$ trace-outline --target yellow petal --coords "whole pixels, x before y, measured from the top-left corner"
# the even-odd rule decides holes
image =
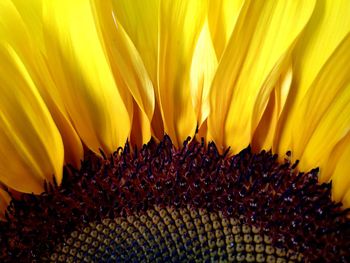
[[[36,85],[56,124],[61,134],[64,145],[65,159],[65,163],[70,164],[78,168],[80,167],[81,161],[83,158],[83,148],[82,143],[70,119],[65,107],[64,100],[58,90],[59,89],[53,81],[50,73],[48,69],[48,66],[40,54],[33,52],[28,58],[32,58],[32,63],[27,61],[28,67],[30,67],[31,74]]]
[[[61,135],[64,146],[64,155],[65,163],[72,165],[77,168],[79,168],[84,154],[82,143],[73,125],[65,108],[65,105],[58,91],[58,88],[52,79],[46,63],[41,58],[40,54],[35,54],[38,56],[30,56],[33,60],[34,63],[26,63],[29,65],[31,74],[40,94],[49,110],[54,121]]]
[[[339,91],[326,111],[322,115],[317,124],[313,127],[314,130],[305,147],[303,154],[301,155],[299,167],[303,170],[308,170],[313,168],[311,167],[320,166],[321,168],[320,177],[320,181],[324,181],[328,180],[330,175],[322,173],[322,169],[327,162],[330,154],[338,142],[346,136],[350,129],[350,81]],[[346,177],[347,173],[342,176]]]
[[[161,140],[165,134],[164,129],[163,121],[160,106],[160,100],[158,92],[158,90],[155,95],[156,102],[155,104],[154,113],[151,124],[152,134],[152,136],[156,139]]]
[[[151,135],[151,131],[150,122],[148,116],[141,110],[140,109],[136,102],[134,102],[134,107],[132,125],[131,133],[130,138],[130,142],[133,147],[136,145],[139,148],[144,144],[149,142],[150,139],[152,134]]]
[[[77,168],[80,168],[81,162],[83,160],[84,152],[82,144],[80,139],[77,133],[72,124],[68,118],[68,114],[63,112],[52,98],[53,97],[43,96],[44,100],[61,135],[64,146],[64,156],[65,164],[70,164]]]
[[[125,31],[130,38],[142,59],[144,65],[152,82],[154,89],[155,102],[152,121],[152,132],[155,137],[161,140],[164,134],[164,130],[160,107],[158,90],[157,67],[158,55],[159,13],[160,0],[148,0],[150,1],[138,0],[133,1],[125,0],[113,0],[114,11],[116,19],[125,30]]]
[[[315,79],[323,66],[336,49],[339,44],[350,31],[350,21],[349,17],[350,9],[350,1],[346,0],[332,1],[334,0],[323,0],[317,2],[311,18],[295,48],[293,60],[294,60],[294,67],[293,82],[291,90],[292,95],[288,99],[286,110],[283,114],[284,121],[280,123],[279,128],[280,133],[276,139],[276,150],[280,153],[284,154],[288,150],[294,151],[294,144],[291,140],[292,136],[292,130],[295,125],[299,126],[300,119],[295,119],[295,115],[299,110],[300,105],[312,83]]]
[[[43,38],[42,17],[42,0],[32,0],[28,1],[24,0],[10,0],[18,11],[23,21],[26,26],[26,28],[29,32],[32,40],[36,42],[36,48],[43,50],[45,49],[44,44]],[[10,2],[7,0],[5,0],[5,2]]]
[[[303,155],[303,151],[307,151],[311,154],[312,150],[308,143],[312,137],[317,137],[317,133],[322,133],[320,126],[320,122],[324,116],[333,110],[336,110],[339,105],[336,103],[341,103],[341,99],[346,99],[348,91],[346,86],[350,84],[350,68],[348,65],[350,58],[350,53],[349,49],[350,43],[350,32],[348,35],[335,51],[319,73],[317,77],[308,90],[299,105],[298,110],[295,114],[294,124],[292,130],[291,144],[293,152],[294,158],[300,158],[303,156],[310,159],[309,164],[312,165],[311,160],[311,156]],[[319,138],[328,144],[327,148],[333,147],[339,138],[334,137],[329,141]],[[339,116],[338,120],[350,127],[350,123],[345,123],[346,119],[341,120]],[[322,163],[317,163],[315,158],[314,166],[320,166]],[[331,128],[336,132],[336,124]],[[307,166],[300,168],[310,169],[311,167]],[[323,151],[324,155],[330,152]],[[301,165],[303,164],[305,160],[301,160]],[[309,151],[305,148],[310,148]],[[341,98],[340,96],[345,96]]]
[[[193,136],[197,125],[196,116],[192,103],[190,88],[190,72],[193,54],[198,37],[204,22],[207,10],[206,1],[200,1],[173,0],[175,1],[162,1],[160,8],[159,58],[158,62],[159,84],[158,89],[161,109],[165,131],[172,139],[175,145],[179,145],[189,136]]]
[[[326,178],[329,174],[331,175],[330,179],[332,180],[332,197],[334,201],[340,202],[345,196],[347,191],[350,190],[350,177],[348,176],[350,168],[350,132],[348,132],[344,139],[340,140],[331,154],[330,154],[328,162],[325,165],[325,169],[323,169],[322,173],[326,173]]]
[[[59,184],[62,178],[63,156],[64,156],[62,139],[58,130],[34,83],[24,65],[12,47],[5,43],[1,43],[0,50],[0,59],[5,67],[0,67],[0,146],[0,181],[12,188],[18,191],[39,193],[43,191],[44,180],[52,181],[54,175]]]
[[[234,27],[236,23],[242,7],[245,0],[231,1],[233,0],[209,0],[208,16],[209,26],[211,34],[214,43],[216,55],[219,61],[227,44],[229,40]]]
[[[217,65],[218,63],[213,45],[211,39],[211,38],[207,21],[205,23],[199,37],[198,42],[195,49],[192,61],[191,70],[191,85],[190,87],[191,91],[191,95],[193,106],[195,110],[197,118],[198,127],[200,127],[206,119],[209,114],[209,93],[213,77],[216,71]]]
[[[143,118],[144,128],[143,133],[144,144],[150,140],[150,126],[153,115],[155,103],[155,98],[153,84],[149,77],[140,55],[133,43],[113,13],[112,3],[108,1],[104,1],[102,5],[100,1],[95,1],[96,13],[97,20],[100,22],[104,45],[106,49],[111,67],[119,88],[130,92],[137,104],[142,113],[140,113],[148,118]],[[144,122],[148,120],[148,125]],[[146,133],[149,136],[144,136]]]
[[[221,60],[214,78],[210,96],[211,100],[211,110],[208,120],[208,128],[211,135],[221,150],[229,146],[236,152],[247,146],[251,140],[252,134],[257,126],[267,105],[269,96],[282,71],[286,70],[284,66],[292,47],[311,15],[314,5],[314,1],[245,1],[228,44]]]
[[[293,71],[291,65],[287,71],[282,74],[279,79],[271,93],[270,97],[263,116],[254,134],[252,141],[252,146],[255,151],[259,151],[263,149],[268,150],[272,147],[277,125],[286,102],[289,92],[292,80]]]
[[[81,159],[83,158],[83,148],[80,140],[68,118],[62,101],[57,92],[57,88],[53,82],[49,71],[45,62],[44,54],[45,52],[44,47],[42,27],[41,4],[39,0],[31,1],[23,1],[17,0],[12,2],[5,0],[1,2],[0,15],[2,23],[0,27],[0,35],[4,42],[12,46],[25,65],[35,85],[38,89],[54,120],[62,136],[65,152],[65,161],[79,168]]]
[[[203,139],[205,143],[208,143],[208,132],[207,123],[207,119],[200,125],[202,126],[199,126],[196,134],[195,137],[198,140],[196,141],[201,141]]]
[[[157,65],[158,43],[158,34],[159,4],[160,0],[147,0],[149,1],[139,0],[130,1],[128,0],[113,0],[114,12],[117,19],[123,27],[138,51],[146,68],[153,83],[153,84],[157,84]]]
[[[95,19],[93,6],[87,1],[78,0],[73,2],[66,0],[43,1],[44,7],[45,35],[48,53],[48,63],[59,92],[71,121],[84,143],[95,152],[99,153],[100,147],[107,155],[125,143],[130,133],[131,123],[131,117],[126,106],[132,98],[125,98],[126,94],[119,90],[115,82],[113,75],[98,27],[99,23]]]
[[[350,189],[348,189],[342,200],[343,207],[345,207],[349,208],[350,206]]]

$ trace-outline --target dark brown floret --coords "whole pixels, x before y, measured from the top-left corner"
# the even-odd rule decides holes
[[[204,142],[186,141],[181,149],[176,150],[168,136],[158,144],[152,141],[140,150],[131,151],[128,144],[109,158],[100,159],[89,152],[79,171],[69,167],[65,168],[63,183],[60,187],[48,185],[46,192],[38,196],[25,194],[19,199],[14,198],[7,213],[8,222],[0,222],[0,262],[39,262],[45,257],[49,258],[59,244],[63,242],[72,232],[93,222],[103,222],[103,220],[141,214],[152,210],[155,206],[166,209],[204,209],[209,212],[220,213],[226,218],[238,218],[242,224],[253,226],[260,229],[260,234],[269,236],[274,247],[290,249],[302,255],[306,262],[346,262],[350,254],[350,222],[347,218],[348,212],[340,209],[341,204],[332,202],[330,198],[331,184],[317,184],[318,168],[306,173],[298,173],[295,166],[286,159],[282,164],[277,161],[277,155],[264,151],[256,154],[248,147],[235,156],[220,155],[214,143],[204,144]]]

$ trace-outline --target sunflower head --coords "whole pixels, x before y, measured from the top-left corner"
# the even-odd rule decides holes
[[[340,204],[333,203],[330,198],[331,185],[325,183],[320,186],[317,182],[318,168],[306,174],[297,172],[294,165],[287,158],[282,165],[275,154],[264,151],[254,155],[249,147],[234,156],[221,155],[213,142],[206,146],[204,142],[186,141],[181,149],[177,150],[167,135],[160,143],[152,141],[139,150],[130,151],[129,144],[108,159],[97,158],[93,153],[88,155],[79,170],[67,166],[61,187],[51,185],[46,187],[46,192],[38,196],[27,194],[13,200],[7,213],[8,222],[3,224],[3,253],[10,251],[24,258],[29,257],[39,261],[48,260],[61,262],[130,261],[170,261],[205,260],[267,262],[290,260],[294,261],[315,260],[321,256],[328,259],[345,258],[349,244],[349,222],[346,217],[347,212],[340,209]]]
[[[349,159],[350,155],[350,48],[350,3],[346,0],[275,1],[225,0],[187,1],[183,0],[134,0],[78,1],[60,0],[1,0],[0,7],[0,206],[4,220],[0,224],[0,260],[77,262],[82,261],[241,261],[254,262],[317,261],[340,262],[349,259],[350,228],[347,209],[350,205]]]

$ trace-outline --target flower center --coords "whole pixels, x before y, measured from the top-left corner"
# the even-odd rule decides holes
[[[245,224],[239,219],[227,218],[220,212],[209,212],[205,209],[195,209],[189,206],[182,208],[163,208],[156,206],[143,213],[137,213],[124,217],[120,217],[113,219],[105,219],[100,222],[91,223],[72,232],[68,238],[56,248],[55,252],[51,255],[50,260],[54,262],[176,262],[263,262],[301,262],[303,258],[301,254],[296,253],[283,247],[273,247],[271,238],[261,233],[259,228]]]
[[[47,186],[47,191],[40,196],[26,195],[13,200],[7,214],[8,222],[0,223],[1,259],[9,255],[32,260],[70,261],[74,262],[118,259],[122,261],[157,261],[228,260],[259,262],[310,261],[325,260],[331,262],[339,262],[349,257],[350,237],[348,213],[330,199],[331,184],[317,184],[318,168],[306,173],[299,173],[287,157],[284,163],[278,163],[277,156],[269,152],[253,153],[249,147],[234,156],[220,155],[214,144],[187,140],[179,151],[174,147],[169,137],[165,136],[159,144],[152,141],[139,150],[131,150],[128,144],[109,158],[99,158],[92,154],[87,154],[80,170],[66,167],[62,186]]]

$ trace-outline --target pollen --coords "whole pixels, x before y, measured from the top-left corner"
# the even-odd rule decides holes
[[[138,150],[127,144],[112,155],[101,158],[92,153],[87,153],[80,170],[66,166],[61,186],[47,185],[44,193],[39,196],[24,194],[19,198],[14,198],[6,214],[7,222],[0,222],[0,259],[5,262],[17,257],[20,261],[83,262],[202,262],[208,261],[265,262],[313,262],[321,259],[330,262],[341,262],[349,258],[350,234],[349,210],[341,210],[341,204],[331,201],[331,183],[318,184],[318,168],[304,173],[297,170],[297,163],[291,163],[288,152],[283,163],[270,151],[255,153],[248,147],[232,157],[227,152],[220,154],[214,143],[187,139],[179,150],[175,147],[169,137],[165,136],[159,143],[152,141]]]

